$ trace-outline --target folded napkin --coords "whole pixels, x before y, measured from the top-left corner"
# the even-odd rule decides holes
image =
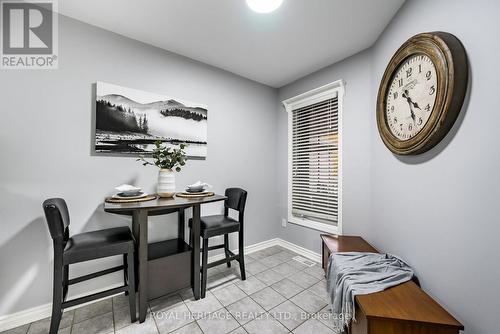
[[[205,188],[205,187],[209,188],[213,187],[209,184],[201,181],[197,181],[197,182],[191,185],[188,185],[188,188],[198,188],[202,187]]]
[[[141,188],[126,184],[124,184],[114,188],[120,192],[138,192],[142,190]]]

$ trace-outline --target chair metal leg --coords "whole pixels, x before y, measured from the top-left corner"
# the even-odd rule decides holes
[[[239,232],[239,257],[239,261],[241,277],[242,280],[246,280],[245,266],[244,263],[244,241],[243,228],[241,228]]]
[[[135,295],[136,297],[135,282],[135,278],[134,257],[134,253],[130,252],[123,258],[128,260],[127,261],[128,266],[123,271],[127,270],[128,276],[128,291],[130,312],[131,318],[131,323],[135,323],[137,319],[136,314],[136,302]]]
[[[62,315],[63,291],[64,278],[63,270],[62,259],[58,259],[57,256],[54,260],[54,266],[53,289],[53,299],[51,320],[50,329],[50,334],[56,334],[58,331]]]
[[[227,260],[230,256],[229,251],[229,236],[230,235],[226,234],[224,236],[224,249],[226,258]],[[231,266],[231,261],[227,262],[227,267],[230,268]]]
[[[202,263],[202,269],[201,290],[201,298],[205,298],[206,292],[207,278],[208,250],[208,238],[203,238],[203,242]]]

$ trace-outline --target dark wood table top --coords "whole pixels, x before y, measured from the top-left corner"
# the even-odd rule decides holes
[[[124,213],[126,214],[136,210],[146,210],[150,211],[170,209],[180,209],[202,204],[210,203],[224,200],[228,197],[216,194],[211,196],[196,198],[184,198],[176,196],[172,198],[159,198],[155,200],[141,202],[123,203],[112,203],[104,202],[104,211],[112,213]]]
[[[356,300],[359,306],[367,318],[378,319],[387,319],[428,324],[463,329],[463,325],[420,288],[412,281],[407,282],[380,292],[369,294],[356,296]],[[321,238],[331,252],[374,252],[378,253],[378,251],[362,238],[358,236],[344,236],[328,235],[322,234]]]

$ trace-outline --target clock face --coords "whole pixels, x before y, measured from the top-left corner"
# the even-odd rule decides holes
[[[436,93],[438,88],[436,70],[435,66],[430,58],[424,54],[415,54],[405,59],[398,68],[393,77],[385,98],[385,118],[390,131],[398,140],[405,141],[415,137],[424,127],[428,121],[433,110],[436,99]]]
[[[435,147],[446,135],[450,131],[462,108],[466,94],[468,82],[468,64],[466,52],[459,39],[447,32],[429,32],[418,34],[410,38],[398,48],[390,60],[381,80],[377,96],[377,125],[382,141],[391,152],[398,155],[414,155],[423,153]]]

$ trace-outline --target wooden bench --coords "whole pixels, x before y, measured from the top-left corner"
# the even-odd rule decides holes
[[[384,291],[356,297],[356,320],[351,323],[348,334],[457,334],[465,327],[413,282],[412,280]],[[326,270],[330,253],[355,251],[360,252],[379,252],[363,239],[357,236],[345,236],[321,235],[322,243],[322,266]]]

